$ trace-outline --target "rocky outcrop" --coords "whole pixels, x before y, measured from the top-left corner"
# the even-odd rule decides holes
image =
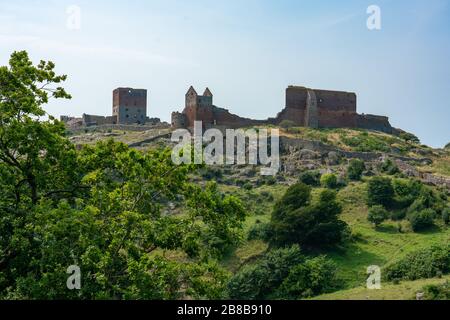
[[[398,167],[405,175],[421,179],[424,183],[437,186],[445,186],[450,188],[450,178],[439,176],[429,173],[423,173],[416,169],[412,164],[430,165],[433,161],[429,158],[417,158],[377,152],[368,152],[346,151],[330,145],[325,144],[319,141],[291,138],[282,136],[280,139],[280,147],[283,155],[282,160],[282,167],[284,172],[289,173],[295,172],[300,169],[317,169],[323,165],[334,166],[339,164],[341,159],[351,159],[355,158],[360,159],[366,162],[372,162],[376,163],[383,162],[386,158],[390,158],[394,159]]]

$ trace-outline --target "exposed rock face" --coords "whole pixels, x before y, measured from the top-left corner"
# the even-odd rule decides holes
[[[303,149],[299,151],[299,159],[306,160],[311,160],[320,158],[320,154],[318,154],[318,153],[308,149]]]
[[[338,165],[340,163],[341,157],[338,153],[334,151],[330,151],[327,156],[326,160],[325,160],[328,165]]]

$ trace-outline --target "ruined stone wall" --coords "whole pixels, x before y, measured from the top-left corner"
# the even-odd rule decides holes
[[[185,115],[185,127],[192,128],[196,120],[203,122],[204,129],[214,126],[227,126],[231,128],[236,128],[255,125],[274,124],[279,124],[284,120],[292,121],[298,126],[304,126],[316,128],[362,128],[376,130],[390,133],[394,133],[393,129],[390,125],[387,117],[368,115],[361,115],[357,114],[357,99],[356,94],[351,92],[309,89],[305,87],[297,86],[289,86],[286,90],[286,105],[284,109],[277,114],[276,118],[270,118],[266,120],[258,120],[243,118],[231,113],[225,109],[216,107],[212,103],[212,95],[208,88],[203,96],[199,96],[191,86],[186,95],[186,106],[182,113]],[[182,122],[177,120],[177,126]]]
[[[291,108],[305,110],[307,97],[307,90],[305,87],[295,86],[289,86],[286,90],[286,100],[285,107],[287,108]]]
[[[356,93],[322,90],[315,90],[318,112],[318,127],[327,128],[332,128],[347,127],[351,128],[356,127]]]
[[[187,126],[187,122],[186,115],[182,113],[178,112],[172,112],[171,117],[171,126],[176,129],[181,128],[186,128]]]
[[[355,93],[339,91],[319,90],[314,89],[317,99],[319,109],[332,111],[343,112],[356,113],[357,107],[357,99]]]
[[[356,127],[356,94],[354,93],[337,91],[309,89],[305,87],[297,86],[289,86],[286,90],[286,108],[277,115],[277,122],[279,123],[284,120],[289,120],[298,125],[314,127],[332,127]],[[308,91],[313,92],[315,97],[312,109],[311,98],[308,99]]]
[[[292,121],[298,126],[303,126],[305,125],[305,121],[306,113],[305,109],[293,108],[285,108],[280,112],[279,112],[274,120],[274,122],[278,124],[282,122],[284,120],[288,120]]]
[[[392,133],[395,131],[392,127],[389,122],[389,118],[384,116],[380,116],[367,114],[363,114],[359,115],[359,113],[356,118],[356,126],[359,128],[367,129],[371,130],[375,130],[388,133]]]
[[[84,114],[82,116],[82,121],[83,125],[87,126],[92,125],[117,124],[117,117],[115,116],[106,116],[108,117],[103,116]]]
[[[227,127],[234,128],[245,127],[247,126],[265,124],[268,122],[264,120],[255,120],[247,118],[240,117],[236,115],[231,113],[227,109],[219,108],[214,106],[213,111],[214,125],[229,126]]]

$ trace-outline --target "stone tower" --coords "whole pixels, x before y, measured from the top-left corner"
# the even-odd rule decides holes
[[[113,91],[113,110],[112,114],[117,118],[117,124],[141,124],[145,123],[147,116],[147,90],[143,89],[123,88],[118,88]]]
[[[185,115],[185,123],[186,127],[191,128],[194,126],[194,121],[198,120],[203,122],[203,127],[206,128],[214,124],[213,103],[213,96],[210,90],[207,87],[202,95],[198,95],[195,89],[191,86],[188,90],[185,96],[185,108],[183,112]],[[179,123],[182,119],[176,114],[173,122]]]

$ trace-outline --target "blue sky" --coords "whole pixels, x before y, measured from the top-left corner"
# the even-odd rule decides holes
[[[450,0],[295,1],[291,0],[191,1],[166,0],[162,1],[88,1],[0,0],[0,64],[5,66],[11,51],[26,49],[34,61],[47,58],[57,63],[57,70],[70,76],[65,86],[74,98],[70,101],[51,102],[46,108],[52,115],[111,114],[112,89],[121,85],[148,89],[148,115],[168,121],[173,110],[182,110],[185,92],[192,83],[201,93],[207,85],[213,91],[215,104],[242,116],[263,119],[274,115],[284,107],[284,90],[289,84],[357,92],[359,112],[389,116],[393,126],[415,133],[426,144],[439,147],[450,141]],[[381,30],[367,30],[368,5],[378,5],[381,10]],[[81,27],[78,31],[66,28],[69,5],[77,5],[81,10]]]

